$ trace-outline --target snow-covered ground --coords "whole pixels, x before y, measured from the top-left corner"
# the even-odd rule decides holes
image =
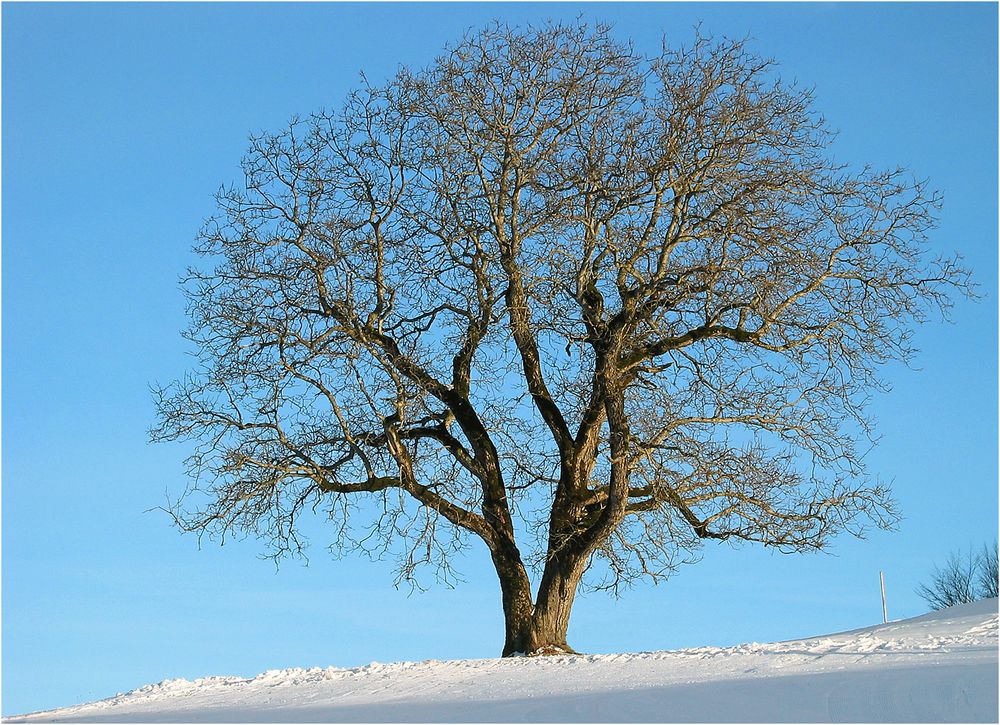
[[[192,681],[170,680],[98,702],[5,719],[9,722],[389,722],[543,722],[547,721],[610,722],[783,722],[998,722],[998,631],[997,598],[897,622],[833,635],[769,644],[750,643],[728,648],[707,647],[652,653],[373,664],[355,669],[321,668],[268,671],[254,678],[212,677]]]

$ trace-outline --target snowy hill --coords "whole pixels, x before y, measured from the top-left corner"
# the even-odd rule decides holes
[[[998,631],[997,598],[889,624],[803,640],[722,648],[708,647],[653,653],[374,664],[355,669],[319,668],[268,671],[254,678],[212,677],[192,681],[170,680],[103,701],[23,716],[4,718],[8,722],[309,722],[325,721],[476,722],[570,721],[589,722],[659,721],[800,722],[943,722],[998,722]]]

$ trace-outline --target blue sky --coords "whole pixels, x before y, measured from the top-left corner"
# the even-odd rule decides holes
[[[219,185],[237,180],[249,132],[280,127],[290,116],[337,103],[360,77],[382,80],[400,63],[421,65],[467,28],[499,18],[512,23],[575,18],[609,21],[641,49],[656,49],[661,36],[687,42],[697,21],[713,35],[752,36],[754,49],[780,61],[782,75],[816,87],[816,106],[840,132],[833,153],[846,162],[910,167],[946,197],[934,248],[963,253],[986,297],[981,303],[958,302],[952,324],[929,323],[917,329],[916,371],[898,365],[886,372],[895,390],[873,401],[884,442],[868,456],[872,470],[892,481],[904,518],[897,532],[836,541],[831,555],[781,556],[750,547],[708,546],[700,565],[687,567],[663,586],[640,586],[618,601],[600,593],[577,601],[568,641],[582,652],[609,652],[784,639],[864,626],[881,620],[877,571],[886,570],[890,618],[913,616],[926,609],[912,590],[949,551],[994,540],[997,527],[997,5],[993,4],[573,4],[2,4],[2,53],[2,377],[2,711],[9,714],[100,698],[163,678],[255,673],[277,667],[367,664],[371,661],[495,656],[503,643],[499,591],[482,550],[461,562],[466,584],[419,594],[393,588],[390,562],[328,558],[316,537],[308,567],[291,560],[276,570],[253,540],[203,545],[176,532],[162,513],[143,513],[183,487],[183,446],[146,443],[154,412],[147,385],[174,379],[191,363],[178,332],[186,323],[177,278],[192,258],[189,248]]]

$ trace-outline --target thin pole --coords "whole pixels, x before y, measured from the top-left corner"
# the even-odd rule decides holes
[[[884,623],[888,623],[887,615],[884,572],[880,571],[880,575],[881,593],[882,600],[883,618]]]

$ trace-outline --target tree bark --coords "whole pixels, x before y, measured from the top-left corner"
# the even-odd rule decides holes
[[[523,588],[498,570],[500,576],[505,618],[505,640],[502,656],[576,654],[567,642],[567,633],[571,611],[576,591],[584,569],[584,561],[576,557],[565,557],[561,560],[550,561],[543,575],[539,588],[537,602],[532,605],[529,588]]]
[[[510,656],[519,652],[523,653],[526,640],[525,634],[533,617],[534,606],[532,601],[530,581],[523,565],[519,559],[512,559],[498,552],[493,552],[493,560],[500,583],[505,624],[505,640],[501,656]]]

